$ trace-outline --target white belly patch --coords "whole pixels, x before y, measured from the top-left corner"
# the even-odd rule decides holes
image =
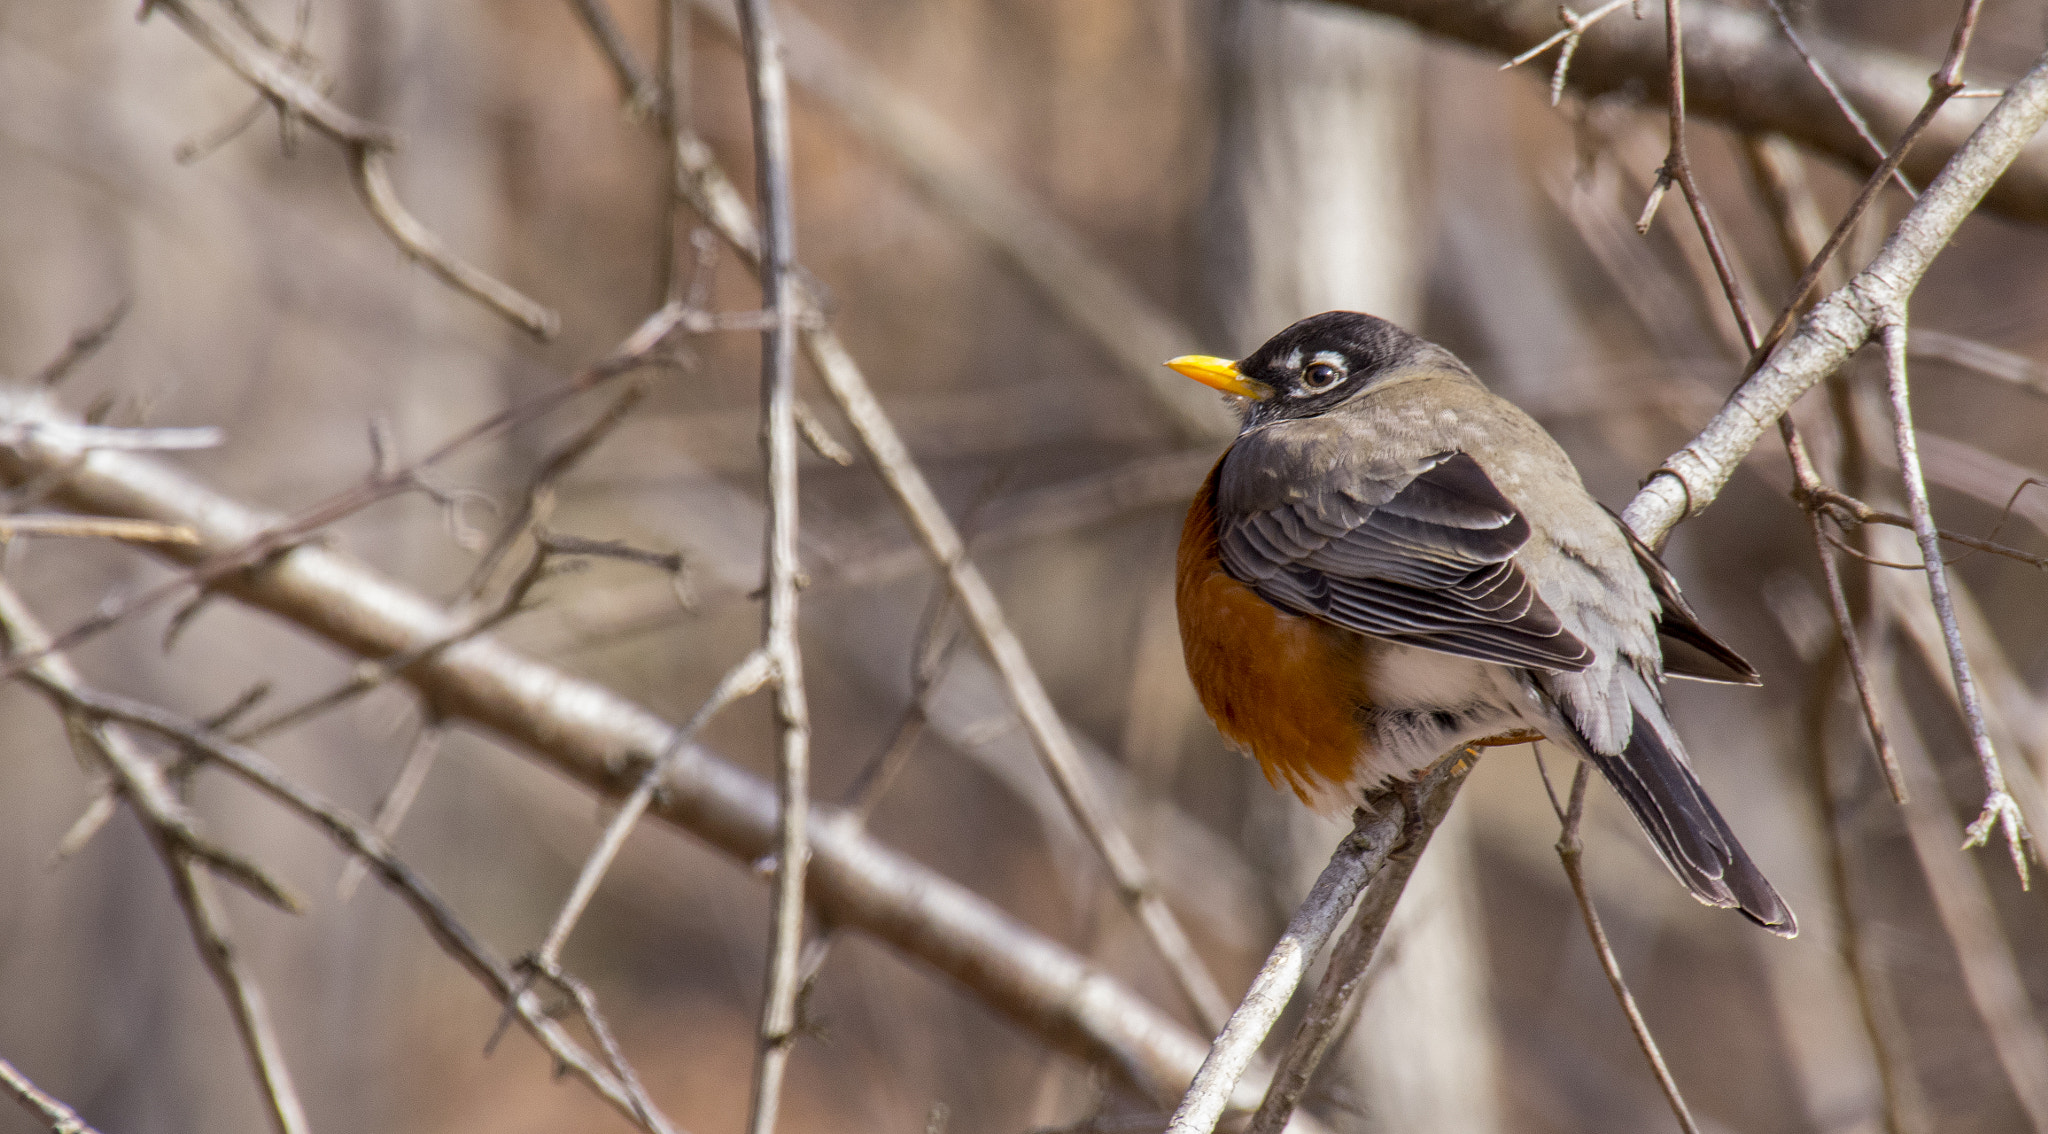
[[[1360,712],[1367,739],[1368,753],[1358,770],[1358,785],[1372,789],[1390,780],[1407,778],[1469,742],[1520,730],[1549,731],[1550,714],[1522,670],[1394,643],[1375,642],[1366,654],[1364,679],[1373,706]]]

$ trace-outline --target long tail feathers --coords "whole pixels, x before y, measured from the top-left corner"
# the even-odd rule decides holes
[[[1646,714],[1640,702],[1635,708],[1630,740],[1619,756],[1602,755],[1585,746],[1585,752],[1627,804],[1668,867],[1700,901],[1713,906],[1736,909],[1765,929],[1788,938],[1797,935],[1795,916],[1745,852],[1686,761],[1669,723]],[[1651,712],[1660,719],[1663,713],[1652,707]]]

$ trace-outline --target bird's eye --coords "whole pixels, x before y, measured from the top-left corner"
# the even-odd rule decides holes
[[[1312,363],[1302,371],[1301,386],[1305,392],[1316,394],[1328,391],[1344,380],[1346,374],[1342,368],[1329,362],[1319,361]]]

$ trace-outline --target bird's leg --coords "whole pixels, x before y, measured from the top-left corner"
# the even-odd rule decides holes
[[[1508,746],[1539,741],[1545,738],[1543,733],[1529,729],[1519,729],[1509,732],[1472,741],[1465,746],[1467,751],[1476,757],[1478,748]]]
[[[1413,781],[1419,782],[1433,775],[1448,761],[1459,761],[1457,770],[1462,771],[1464,766],[1476,762],[1483,749],[1535,742],[1544,739],[1543,734],[1534,730],[1518,729],[1508,732],[1469,741],[1417,772]]]

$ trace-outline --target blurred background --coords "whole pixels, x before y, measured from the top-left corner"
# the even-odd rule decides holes
[[[541,344],[404,258],[362,208],[340,148],[267,112],[224,140],[258,96],[169,19],[126,4],[0,2],[0,374],[26,379],[119,304],[127,315],[59,396],[110,424],[220,425],[226,443],[177,463],[254,507],[292,512],[365,476],[373,421],[409,456],[602,357],[663,300],[671,234],[687,248],[696,217],[670,208],[667,153],[567,0],[313,3],[305,41],[343,106],[403,139],[393,164],[400,197],[459,254],[560,312],[561,333]],[[1343,7],[1236,0],[815,0],[779,6],[852,73],[936,117],[931,146],[1021,197],[1184,340],[1161,351],[1238,355],[1297,317],[1340,306],[1376,311],[1444,343],[1559,436],[1600,498],[1617,509],[1734,387],[1741,361],[1688,220],[1671,200],[1646,239],[1629,231],[1664,151],[1664,111],[1627,93],[1548,105],[1548,56],[1523,69]],[[1617,955],[1705,1130],[1754,1132],[2035,1130],[1970,988],[1927,864],[1942,854],[2024,987],[1998,1026],[2031,1032],[2048,987],[2048,898],[2021,890],[2002,852],[1954,850],[1983,788],[1940,674],[1906,629],[1875,633],[1895,740],[1925,774],[1910,808],[1890,802],[1842,675],[1812,541],[1772,442],[1666,553],[1705,620],[1763,670],[1763,690],[1673,684],[1673,712],[1721,809],[1801,916],[1790,943],[1690,901],[1602,785],[1592,789],[1587,869]],[[892,145],[807,84],[794,97],[798,251],[843,335],[992,579],[1015,628],[1226,991],[1239,992],[1339,835],[1221,746],[1182,674],[1168,581],[1182,510],[1224,441],[1179,422],[1073,299],[1008,248]],[[1536,1132],[1666,1130],[1672,1122],[1596,963],[1554,852],[1556,825],[1526,747],[1486,755],[1405,899],[1358,1025],[1309,1101],[1333,1130]],[[13,684],[0,691],[0,1053],[109,1134],[263,1128],[249,1067],[147,839],[126,814],[64,862],[51,854],[93,792],[45,703]],[[297,918],[229,893],[240,948],[264,984],[315,1130],[508,1131],[630,1128],[518,1032],[484,1057],[499,1009],[374,881],[344,902],[330,843],[239,785],[202,773],[189,790],[209,829],[310,896]],[[544,586],[545,603],[501,631],[519,647],[682,721],[759,638],[758,335],[707,335],[557,488],[552,530],[683,553],[684,581],[611,561]],[[849,932],[823,970],[795,1056],[783,1127],[803,1131],[1141,1129],[1157,1106],[1041,1043],[913,960]],[[689,1131],[733,1130],[744,1120],[769,912],[760,876],[670,828],[639,829],[564,957],[590,983],[654,1099]],[[873,814],[871,830],[1186,1017],[1186,1009],[1060,805],[972,639],[961,639],[923,699],[931,722]],[[2048,232],[1986,214],[1971,220],[1915,297],[1915,327],[2014,353],[2033,390],[1931,356],[1915,360],[1922,443],[1941,523],[2041,554],[2048,499],[2030,491],[2000,526],[2001,505],[2043,458]],[[819,799],[838,800],[903,723],[937,578],[870,467],[804,455],[804,637]],[[487,736],[452,730],[396,845],[505,956],[537,945],[608,813],[589,792]],[[204,717],[266,679],[279,706],[333,685],[355,662],[277,620],[217,601],[165,648],[167,610],[123,625],[73,655],[95,683]],[[456,516],[413,496],[340,523],[332,541],[427,594],[453,600],[535,465],[603,407],[602,395],[470,448],[439,480],[477,493]],[[2048,748],[2048,592],[2035,568],[1980,553],[1958,559],[2011,773],[2033,819]],[[390,686],[263,745],[296,774],[360,813],[375,810],[423,721],[414,697]],[[79,540],[12,545],[5,573],[53,628],[168,574],[140,552]],[[1878,369],[1867,355],[1800,409],[1842,485],[1897,508]],[[1737,136],[1696,117],[1692,156],[1765,311],[1792,280]],[[719,21],[698,16],[685,39],[687,116],[752,199],[744,64]],[[1947,44],[1953,4],[1817,0],[1795,13],[1812,31],[1933,62]],[[2048,6],[2015,0],[1988,5],[1969,74],[1995,88],[2042,51]],[[704,739],[734,764],[772,774],[771,712],[758,697],[718,717]],[[704,278],[713,309],[746,312],[759,301],[744,263],[724,254]],[[620,33],[649,66],[663,31],[654,0],[614,0]],[[1803,164],[1831,221],[1861,178],[1814,159]],[[1859,610],[1900,585],[1920,576],[1847,563]],[[1851,245],[1866,256],[1906,203],[1893,191]],[[246,0],[250,15],[289,38],[297,4]],[[851,436],[809,374],[800,379],[827,432]],[[0,1131],[38,1129],[31,1115],[0,1108]],[[1863,421],[1867,454],[1831,426]],[[1828,824],[1850,852],[1840,887]]]

